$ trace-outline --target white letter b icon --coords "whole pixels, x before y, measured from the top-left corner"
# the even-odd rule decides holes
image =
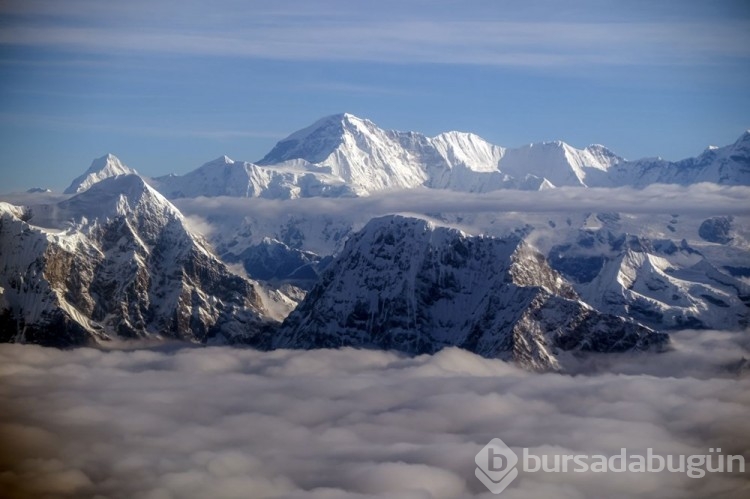
[[[475,471],[475,476],[494,494],[499,494],[517,477],[518,473],[516,466],[518,459],[517,455],[499,438],[494,438],[476,455],[475,460],[477,467]]]

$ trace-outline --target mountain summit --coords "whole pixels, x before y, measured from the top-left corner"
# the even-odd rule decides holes
[[[107,154],[94,160],[89,168],[81,175],[73,180],[68,188],[63,192],[66,194],[75,194],[83,191],[87,189],[97,182],[106,178],[119,175],[134,174],[138,174],[135,170],[123,164],[117,157],[112,154]]]
[[[409,133],[382,130],[372,122],[346,113],[324,118],[280,141],[258,164],[263,165],[278,165],[297,160],[305,162],[309,170],[330,173],[340,178],[358,194],[366,194],[389,188],[409,188],[421,185],[427,178],[418,150],[408,143]]]
[[[378,128],[368,120],[364,120],[348,113],[341,113],[324,117],[318,120],[311,125],[295,132],[279,142],[264,158],[256,163],[260,165],[270,165],[296,159],[302,159],[312,163],[318,163],[327,159],[344,140],[345,135],[349,132],[355,132],[359,129]]]

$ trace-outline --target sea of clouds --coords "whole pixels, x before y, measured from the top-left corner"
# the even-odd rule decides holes
[[[355,349],[263,352],[225,347],[145,346],[134,348],[56,350],[30,345],[0,344],[0,497],[287,498],[424,498],[495,497],[474,477],[474,456],[491,438],[500,437],[520,454],[523,446],[538,454],[616,454],[625,446],[629,454],[644,453],[649,446],[657,454],[708,454],[708,448],[722,447],[722,454],[740,454],[750,461],[750,377],[742,359],[750,357],[747,333],[685,331],[674,335],[674,349],[666,353],[585,357],[570,374],[528,372],[502,361],[486,359],[452,347],[432,356],[408,357],[390,352]],[[621,498],[750,497],[750,470],[744,474],[715,473],[693,479],[682,473],[522,473],[500,498]]]

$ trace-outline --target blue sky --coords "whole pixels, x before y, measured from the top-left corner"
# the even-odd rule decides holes
[[[443,1],[252,1],[131,0],[127,2],[4,0],[0,6],[0,193],[41,185],[61,190],[95,158],[110,151],[145,175],[187,172],[222,154],[247,162],[261,158],[279,139],[325,115],[347,111],[388,128],[420,131],[430,135],[453,129],[475,132],[493,143],[511,147],[537,141],[561,139],[577,147],[600,142],[629,159],[657,155],[673,160],[697,154],[708,144],[726,145],[750,126],[750,3],[744,0],[680,1]]]

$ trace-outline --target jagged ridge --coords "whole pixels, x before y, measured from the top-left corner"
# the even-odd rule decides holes
[[[0,279],[2,291],[2,341],[23,341],[50,345],[67,346],[115,338],[170,338],[203,342],[213,340],[253,343],[264,329],[264,310],[262,300],[252,282],[233,274],[212,254],[203,241],[188,230],[179,211],[137,175],[122,175],[102,180],[83,192],[46,210],[58,214],[58,227],[46,229],[33,225],[37,222],[52,223],[49,213],[29,211],[5,205],[0,220],[0,245],[3,249],[0,264],[4,270]]]

